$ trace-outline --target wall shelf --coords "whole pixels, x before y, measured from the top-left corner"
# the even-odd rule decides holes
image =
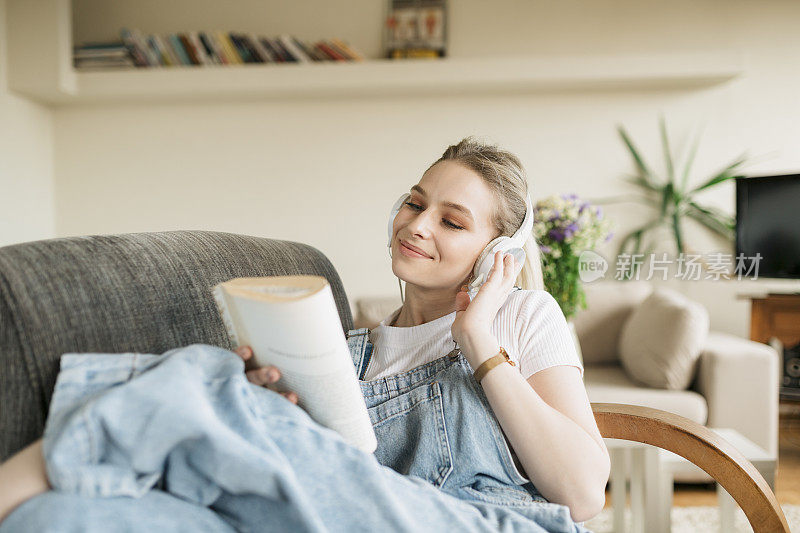
[[[21,94],[46,104],[59,106],[111,102],[174,102],[192,100],[225,100],[250,99],[401,95],[437,95],[525,93],[571,91],[666,89],[682,89],[714,86],[736,78],[743,70],[741,57],[730,53],[674,54],[660,56],[635,56],[501,57],[400,60],[379,60],[300,64],[254,64],[230,66],[139,68],[118,71],[70,72],[67,76],[75,82],[69,85],[49,83],[45,85],[22,87]]]
[[[248,99],[358,97],[393,95],[531,94],[543,92],[688,89],[715,86],[736,78],[744,72],[742,54],[732,51],[692,52],[656,55],[617,54],[613,55],[529,56],[395,60],[377,59],[360,62],[342,62],[294,63],[138,68],[116,71],[76,71],[72,66],[71,0],[8,0],[7,13],[9,32],[9,88],[17,94],[48,105],[63,106],[100,103],[175,102],[204,100],[233,101]]]

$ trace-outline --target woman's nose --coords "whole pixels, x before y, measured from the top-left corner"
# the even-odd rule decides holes
[[[425,212],[422,212],[413,217],[407,225],[408,230],[414,234],[423,237],[429,237],[432,221],[432,217]]]

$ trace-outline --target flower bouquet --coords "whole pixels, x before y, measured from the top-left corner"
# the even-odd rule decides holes
[[[579,257],[581,252],[593,249],[598,243],[608,241],[613,235],[610,231],[610,221],[604,218],[601,208],[582,201],[575,194],[551,196],[537,202],[534,206],[534,222],[533,231],[542,253],[543,273],[545,289],[555,298],[568,322],[578,310],[586,308],[585,296],[579,276]]]

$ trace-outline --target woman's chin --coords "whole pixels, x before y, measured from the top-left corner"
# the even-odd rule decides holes
[[[397,265],[393,262],[392,267],[392,271],[395,277],[399,278],[401,280],[406,283],[411,279],[413,284],[413,275],[409,276],[407,269]]]

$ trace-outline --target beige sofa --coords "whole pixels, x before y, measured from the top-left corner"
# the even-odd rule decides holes
[[[585,367],[584,381],[590,401],[594,403],[625,403],[661,409],[681,415],[706,426],[733,428],[777,457],[778,441],[778,397],[779,363],[777,353],[769,346],[724,333],[713,331],[709,333],[696,365],[694,376],[687,390],[672,390],[653,388],[638,382],[629,376],[619,359],[619,343],[623,327],[631,314],[652,292],[653,286],[645,282],[594,282],[585,285],[588,307],[577,314],[574,321]],[[372,327],[400,305],[400,298],[361,298],[355,302],[355,327]],[[697,468],[690,472],[676,474],[674,481],[692,483],[712,482],[709,475]]]
[[[574,320],[583,356],[585,370],[584,381],[591,402],[625,403],[657,408],[675,413],[707,426],[733,428],[777,457],[778,445],[778,410],[779,358],[774,349],[766,345],[721,332],[710,331],[699,358],[694,378],[687,390],[670,390],[650,388],[630,378],[619,361],[618,348],[621,330],[631,313],[652,292],[652,286],[644,282],[603,282],[585,284],[588,308],[578,313]],[[700,469],[684,474],[676,474],[675,480],[681,482],[710,482],[711,478]]]

